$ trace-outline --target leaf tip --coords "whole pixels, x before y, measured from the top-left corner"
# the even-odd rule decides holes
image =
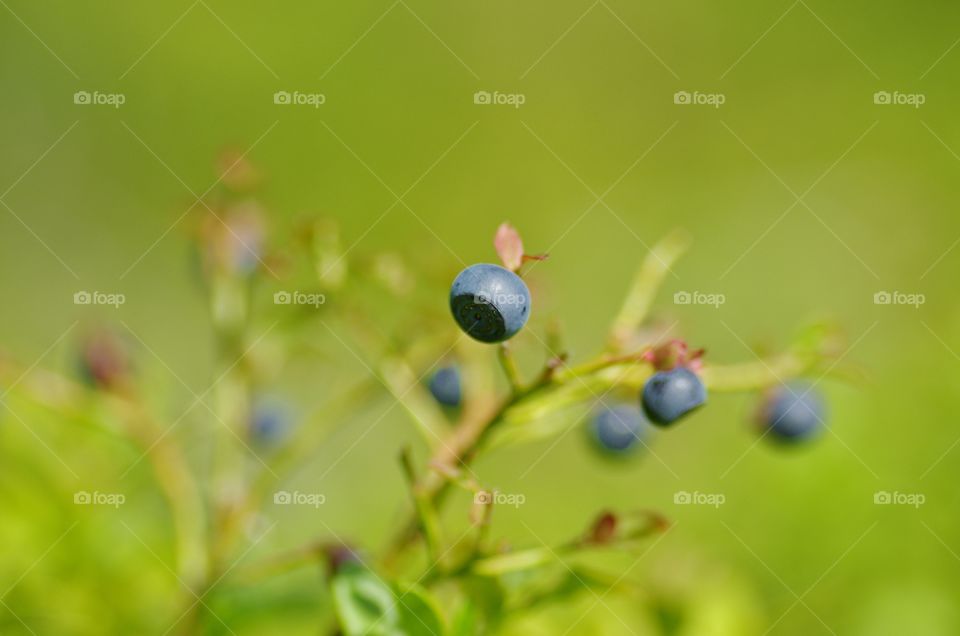
[[[498,228],[494,240],[494,246],[498,255],[506,268],[514,272],[518,270],[524,259],[524,250],[522,240],[518,231],[509,222],[504,222]]]

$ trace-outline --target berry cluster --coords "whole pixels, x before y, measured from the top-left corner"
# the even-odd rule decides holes
[[[824,356],[826,336],[812,333],[776,360],[734,365],[703,364],[703,350],[691,350],[681,339],[662,342],[650,337],[649,302],[663,280],[664,260],[676,259],[683,250],[674,236],[663,240],[642,265],[610,329],[606,348],[594,358],[571,367],[558,333],[547,334],[548,356],[539,373],[526,379],[513,358],[514,339],[530,321],[533,296],[522,276],[524,263],[546,257],[525,255],[518,233],[505,223],[493,241],[503,265],[481,263],[467,267],[455,277],[449,292],[449,310],[463,334],[481,343],[494,344],[510,390],[501,396],[483,378],[481,365],[443,362],[423,388],[416,381],[416,369],[450,343],[433,333],[450,319],[442,312],[413,312],[423,334],[414,337],[406,326],[398,338],[365,321],[360,300],[347,292],[346,280],[372,281],[402,299],[414,286],[400,259],[383,254],[371,261],[347,262],[335,225],[313,220],[297,233],[312,262],[322,263],[317,290],[338,294],[338,302],[324,314],[340,328],[366,352],[372,375],[317,411],[324,421],[350,415],[384,385],[412,417],[432,453],[419,472],[410,448],[399,458],[415,504],[376,562],[343,542],[311,541],[307,546],[268,560],[263,571],[273,571],[277,563],[326,561],[332,599],[340,617],[370,616],[362,626],[340,619],[337,633],[371,633],[377,625],[394,634],[421,633],[408,625],[428,625],[429,633],[444,633],[442,613],[431,589],[469,576],[501,581],[553,564],[556,554],[596,548],[631,549],[644,538],[668,526],[657,513],[601,510],[585,533],[555,548],[513,549],[485,537],[494,507],[518,499],[481,484],[469,465],[497,445],[555,434],[581,404],[600,403],[585,429],[589,440],[605,457],[628,458],[649,443],[656,429],[667,429],[706,405],[709,393],[763,389],[782,377],[795,377],[815,369]],[[208,573],[227,570],[225,559],[257,518],[262,492],[272,482],[267,475],[236,460],[252,450],[271,462],[263,465],[271,477],[315,461],[317,438],[288,398],[267,391],[280,368],[268,355],[249,364],[230,364],[217,381],[216,433],[226,459],[216,467],[218,488],[205,490],[190,467],[176,438],[165,439],[163,422],[145,416],[139,379],[125,338],[99,331],[87,337],[77,359],[83,380],[113,404],[132,438],[147,441],[145,453],[169,501],[184,579],[209,588]],[[270,254],[255,207],[230,206],[224,223],[200,223],[199,243],[221,358],[229,362],[246,357],[256,275],[273,266],[292,278],[297,261]],[[811,385],[790,382],[765,394],[757,413],[758,434],[780,443],[794,443],[813,438],[823,429],[824,404]],[[444,506],[458,488],[472,494],[470,521],[477,535],[466,550],[453,550],[440,521]],[[412,550],[422,543],[432,582],[417,588],[402,586],[412,568]],[[65,392],[17,380],[21,390],[33,387],[32,399],[59,409]],[[308,324],[312,312],[295,312],[275,300],[270,310],[283,311],[290,328]],[[196,511],[210,509],[210,531],[191,520]],[[280,361],[297,352],[300,340],[278,346]],[[411,621],[397,613],[412,606],[431,611]],[[490,609],[484,621],[499,621],[501,607]],[[462,594],[469,603],[473,594],[464,586]],[[417,605],[413,593],[430,600]],[[517,597],[529,595],[520,585]]]
[[[664,346],[649,349],[638,361],[650,362],[655,371],[644,383],[639,396],[639,408],[624,403],[601,408],[592,419],[591,436],[599,447],[614,454],[622,454],[644,440],[650,425],[668,427],[706,404],[708,393],[701,374],[703,350],[690,353],[682,341],[671,341]],[[513,229],[505,224],[498,233],[496,245],[507,267],[485,263],[468,266],[456,276],[450,291],[450,309],[457,325],[471,338],[484,343],[503,343],[517,334],[530,318],[531,293],[518,273],[521,263],[529,257],[522,254],[522,246]],[[823,403],[811,386],[793,384],[768,394],[758,411],[761,434],[783,442],[795,442],[813,437],[823,425]],[[457,367],[444,367],[431,378],[429,388],[436,401],[447,407],[459,407],[462,396],[461,378]],[[504,249],[504,227],[510,233]]]

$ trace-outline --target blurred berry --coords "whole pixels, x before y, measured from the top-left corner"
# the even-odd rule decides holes
[[[825,407],[820,395],[809,385],[804,383],[795,382],[773,391],[765,400],[760,408],[759,419],[762,430],[768,432],[776,440],[787,442],[799,442],[816,436],[824,426]]]
[[[115,333],[108,330],[101,330],[88,335],[81,344],[79,360],[79,370],[81,378],[87,385],[104,389],[112,389],[120,387],[130,376],[132,367],[128,343]]]
[[[349,545],[341,543],[332,543],[324,545],[321,549],[327,558],[328,571],[329,575],[335,575],[346,569],[354,567],[363,567],[363,559],[361,553],[356,549]]]
[[[281,399],[273,397],[267,398],[262,397],[255,400],[251,409],[250,422],[250,437],[254,442],[265,445],[275,444],[285,438],[289,431],[292,418],[286,403]]]
[[[633,448],[638,442],[642,442],[646,436],[648,425],[640,410],[636,407],[624,404],[602,409],[594,417],[590,428],[591,434],[595,442],[602,450],[614,453],[623,453]]]
[[[446,406],[455,407],[460,405],[462,397],[461,377],[457,367],[451,366],[439,369],[432,377],[429,384],[430,392],[439,403]]]

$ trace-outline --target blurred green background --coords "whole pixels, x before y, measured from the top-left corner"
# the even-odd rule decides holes
[[[534,373],[547,323],[561,323],[575,361],[595,352],[646,248],[675,227],[686,228],[695,243],[659,296],[657,311],[712,362],[755,361],[753,350],[776,351],[805,323],[826,318],[844,326],[850,348],[843,360],[868,370],[862,387],[826,379],[818,385],[829,396],[831,434],[795,453],[757,443],[747,424],[756,396],[716,396],[702,414],[654,440],[655,456],[612,465],[591,454],[578,433],[508,450],[480,461],[477,471],[491,485],[527,496],[523,508],[498,513],[492,533],[520,546],[563,541],[604,507],[659,509],[676,523],[629,572],[653,593],[680,600],[683,634],[960,634],[957,385],[960,380],[960,305],[956,296],[960,131],[957,124],[960,7],[954,3],[696,2],[366,2],[360,3],[252,2],[84,3],[2,0],[0,10],[0,202],[0,284],[7,309],[0,316],[3,350],[24,364],[73,372],[77,337],[97,322],[124,323],[158,355],[141,348],[137,359],[155,409],[173,421],[213,381],[213,337],[180,215],[215,182],[214,159],[226,145],[240,149],[267,178],[259,193],[278,237],[305,213],[334,217],[352,254],[396,251],[416,268],[423,311],[444,312],[446,282],[466,263],[493,260],[490,238],[501,220],[520,227],[529,250],[552,255],[532,271],[535,316],[517,344],[525,372]],[[49,413],[12,400],[0,423],[0,632],[37,634],[162,633],[178,614],[166,514],[144,465],[120,479],[138,452],[108,436],[71,429]],[[309,468],[284,481],[289,489],[322,488],[329,500],[319,512],[266,507],[264,525],[278,524],[244,559],[291,548],[310,537],[334,535],[376,547],[396,525],[407,500],[395,454],[416,433],[385,393],[344,422],[328,422],[330,441]],[[327,608],[318,574],[301,571],[223,601],[219,611],[237,633],[314,633]],[[659,633],[629,599],[597,600],[587,592],[579,600],[517,624],[515,634]],[[368,371],[320,327],[314,333],[330,360],[292,365],[281,388],[306,412]],[[73,506],[75,490],[115,491],[119,483],[129,502],[117,510]],[[128,301],[119,310],[73,305],[78,289],[124,293]],[[678,290],[724,294],[722,307],[674,305]],[[677,491],[724,494],[721,508],[674,505]],[[924,494],[920,508],[874,505],[877,491]],[[197,449],[206,411],[197,407],[175,433]],[[922,307],[876,305],[880,290],[925,294]],[[74,104],[76,91],[124,94],[122,107]],[[322,107],[274,104],[276,91],[324,94]],[[474,104],[477,90],[524,95],[523,106]],[[677,91],[724,95],[722,107],[674,103]],[[876,104],[876,91],[924,95],[923,106]],[[419,310],[385,299],[380,314]]]

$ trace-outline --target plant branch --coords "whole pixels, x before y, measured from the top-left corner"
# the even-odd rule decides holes
[[[515,423],[545,416],[571,402],[577,402],[617,385],[639,391],[651,371],[644,357],[649,346],[629,354],[617,355],[607,354],[585,364],[559,369],[554,373],[542,376],[539,381],[510,395],[487,417],[464,421],[454,429],[429,462],[430,466],[445,466],[454,469],[471,465],[499,426],[508,421]],[[764,388],[784,378],[800,375],[814,366],[820,358],[815,355],[804,355],[793,352],[780,355],[775,358],[740,365],[710,366],[704,369],[704,378],[715,391],[746,391]],[[449,492],[451,481],[442,471],[433,470],[422,477],[420,487],[435,509],[439,509]],[[418,522],[414,518],[397,533],[387,549],[384,562],[392,566],[418,535]],[[637,365],[636,372],[624,372],[617,368],[626,365]],[[568,391],[572,394],[561,400],[554,393],[558,391]]]
[[[523,384],[517,364],[509,344],[503,341],[498,347],[498,359],[513,393],[521,392]]]
[[[436,563],[441,553],[441,533],[438,518],[430,497],[425,494],[419,486],[409,447],[401,452],[400,458],[403,471],[408,483],[419,519],[419,525],[423,533],[431,563]]]

